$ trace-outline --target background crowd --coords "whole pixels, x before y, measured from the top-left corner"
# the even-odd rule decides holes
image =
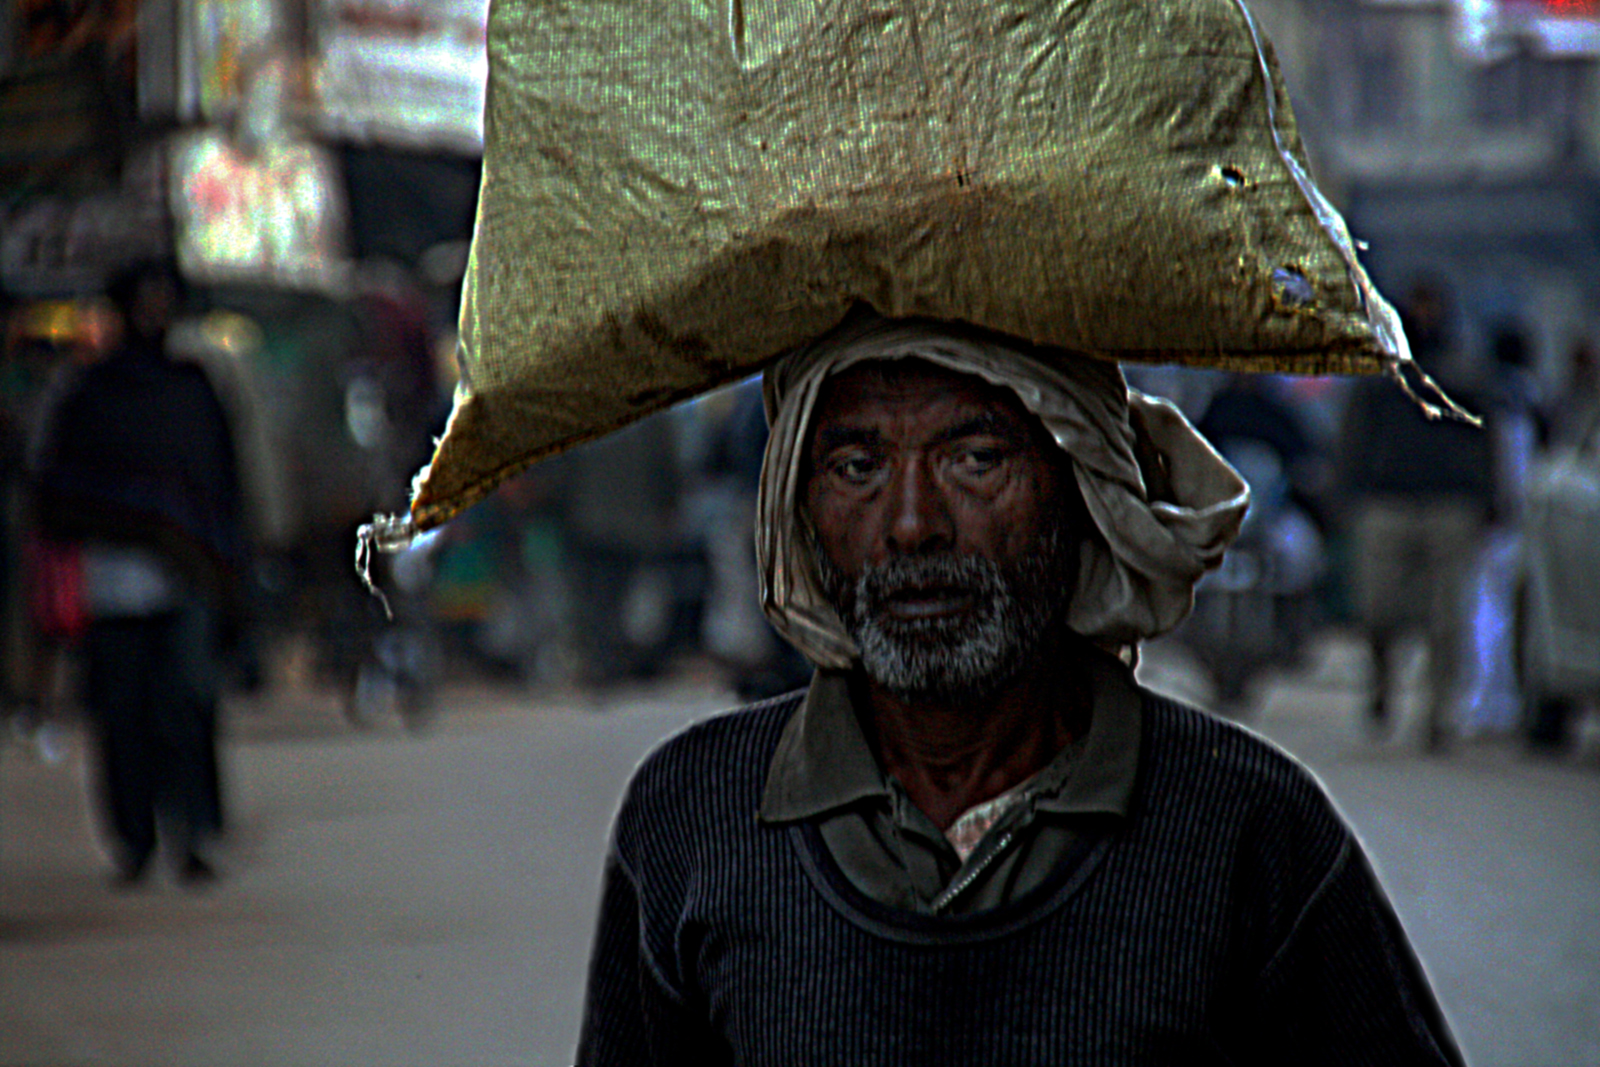
[[[7,731],[50,759],[68,722],[93,723],[112,752],[107,663],[195,605],[183,574],[195,557],[212,563],[202,599],[214,617],[199,703],[184,713],[187,768],[208,763],[227,696],[306,686],[331,695],[355,725],[396,713],[417,728],[450,709],[439,694],[454,681],[601,691],[698,671],[751,698],[800,685],[807,667],[768,627],[758,608],[750,515],[765,433],[758,382],[741,382],[531,469],[441,530],[375,565],[389,607],[358,584],[350,562],[358,525],[400,511],[449,414],[461,288],[481,187],[488,0],[19,0],[0,9],[0,709]],[[1600,690],[1600,550],[1589,532],[1600,497],[1594,278],[1600,277],[1600,23],[1589,5],[1543,0],[1466,0],[1411,5],[1361,0],[1252,0],[1251,9],[1275,44],[1318,182],[1364,243],[1363,263],[1402,308],[1417,361],[1485,425],[1431,422],[1392,380],[1257,377],[1130,366],[1133,385],[1171,398],[1250,480],[1255,500],[1242,536],[1172,641],[1205,669],[1217,709],[1247,717],[1263,674],[1299,668],[1325,634],[1355,638],[1366,725],[1386,737],[1405,716],[1397,704],[1424,649],[1424,745],[1442,751],[1460,737],[1518,734],[1544,752],[1562,749]],[[63,415],[141,335],[114,283],[134,262],[160,262],[176,288],[158,352],[189,383],[197,366],[226,430],[226,448],[187,437],[130,401],[77,421]],[[61,522],[65,486],[97,485],[157,525]],[[175,490],[154,474],[119,498],[127,464],[184,469],[211,452],[210,473]],[[188,775],[193,826],[221,825],[220,789]],[[82,462],[111,471],[61,470],[63,422]],[[193,491],[211,477],[230,487],[226,507]]]
[[[385,260],[363,265],[345,296],[285,310],[264,297],[187,288],[163,343],[172,360],[203,368],[226,414],[240,481],[237,636],[226,648],[224,687],[246,691],[281,681],[286,660],[341,694],[353,721],[395,702],[418,724],[439,710],[433,697],[442,681],[479,678],[537,686],[604,687],[639,683],[686,669],[718,671],[744,696],[778,692],[803,682],[806,667],[766,626],[757,605],[751,538],[754,487],[766,433],[757,379],[739,383],[529,470],[460,518],[378,568],[395,619],[357,583],[350,562],[355,526],[376,512],[397,510],[449,408],[455,275],[441,252],[430,277]],[[1591,349],[1580,341],[1556,375],[1536,372],[1523,326],[1507,320],[1475,335],[1445,281],[1420,275],[1401,297],[1416,358],[1465,407],[1483,416],[1484,429],[1431,420],[1390,380],[1268,377],[1130,366],[1133,385],[1171,397],[1252,482],[1255,506],[1233,561],[1201,587],[1196,614],[1176,636],[1211,669],[1220,706],[1242,710],[1261,671],[1293,666],[1322,630],[1357,633],[1369,644],[1370,724],[1381,731],[1389,718],[1395,650],[1415,638],[1428,648],[1429,743],[1442,747],[1454,736],[1526,730],[1535,741],[1559,745],[1576,707],[1555,723],[1521,692],[1517,656],[1520,602],[1526,599],[1522,502],[1551,459],[1594,434],[1597,374]],[[6,622],[4,697],[10,728],[49,749],[51,725],[81,709],[91,594],[79,546],[54,534],[39,510],[51,428],[64,395],[123,345],[128,329],[115,300],[94,294],[70,301],[15,302],[7,311],[3,386],[5,503],[0,575]]]

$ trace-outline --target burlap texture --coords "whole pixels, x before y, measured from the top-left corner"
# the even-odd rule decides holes
[[[421,530],[443,522],[533,461],[748,373],[835,325],[858,300],[885,314],[969,322],[1025,340],[1120,361],[1171,361],[1234,369],[1321,373],[1373,372],[1409,358],[1395,317],[1359,268],[1344,223],[1314,188],[1271,50],[1238,0],[818,0],[814,2],[647,0],[495,0],[490,17],[484,179],[461,316],[461,381],[448,431],[419,483],[411,515]]]

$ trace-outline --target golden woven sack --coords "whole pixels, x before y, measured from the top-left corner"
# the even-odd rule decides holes
[[[1409,359],[1394,313],[1367,281],[1342,220],[1314,187],[1271,49],[1239,0],[585,0],[496,0],[490,14],[484,177],[461,315],[461,381],[448,430],[418,485],[411,516],[418,530],[438,525],[535,460],[756,370],[776,355],[833,327],[858,300],[882,313],[964,321],[1031,341],[1102,358],[1297,372],[1373,372]]]

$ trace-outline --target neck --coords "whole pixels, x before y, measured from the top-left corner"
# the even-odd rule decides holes
[[[1090,708],[1091,693],[1082,640],[1063,630],[1048,636],[1025,669],[999,691],[977,700],[910,697],[893,693],[867,677],[860,680],[870,721],[864,725],[881,764],[903,787],[912,801],[943,831],[965,811],[1012,788],[1043,769],[1069,743],[1083,732]]]

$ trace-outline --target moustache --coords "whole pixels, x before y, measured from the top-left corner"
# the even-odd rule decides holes
[[[947,605],[964,601],[975,604],[990,603],[1005,590],[1005,577],[999,564],[980,556],[941,553],[927,556],[896,557],[866,566],[854,585],[853,613],[860,617],[881,615],[895,606],[915,601]]]

